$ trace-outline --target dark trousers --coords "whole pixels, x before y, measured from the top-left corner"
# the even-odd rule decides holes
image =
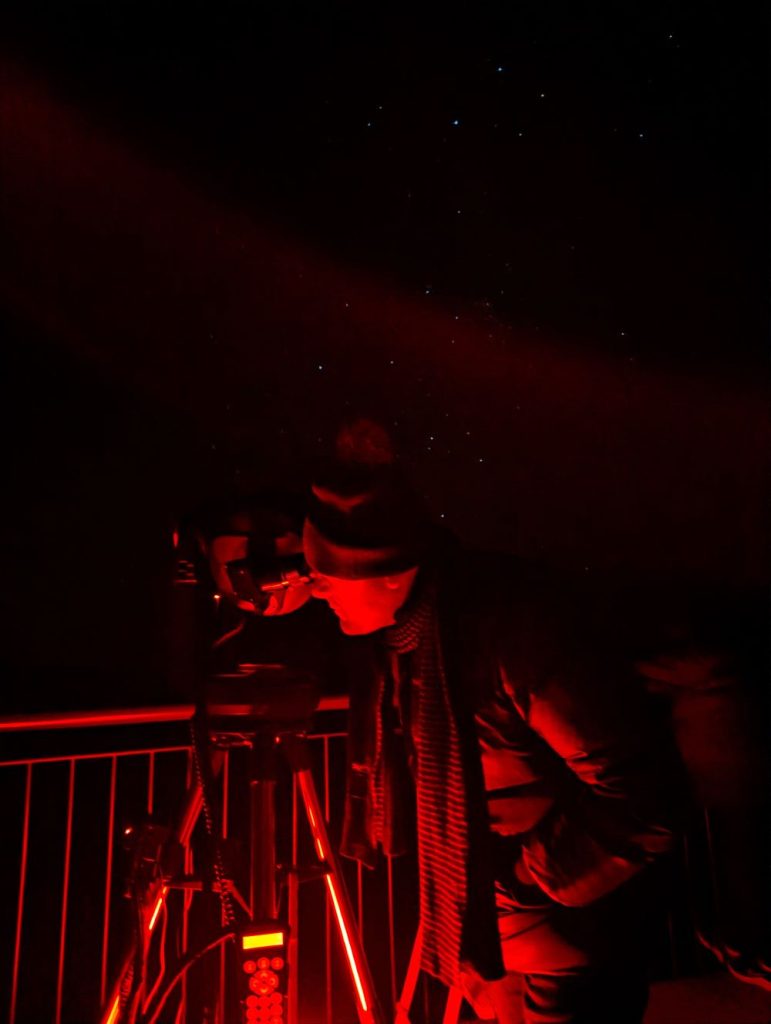
[[[648,998],[647,970],[652,930],[660,917],[662,901],[651,878],[640,877],[615,892],[587,907],[573,908],[550,903],[542,908],[523,908],[500,886],[498,894],[499,921],[504,963],[509,974],[504,980],[487,985],[485,993],[495,1010],[499,1024],[642,1024]]]
[[[523,976],[523,1023],[528,1024],[641,1024],[648,1001],[648,985],[646,977],[637,972],[624,975],[614,970],[584,970],[562,973]]]
[[[494,1011],[497,1024],[641,1024],[647,1003],[647,981],[639,971],[624,975],[617,971],[584,969],[572,971],[521,975],[512,973],[500,982],[486,984],[481,1010],[483,1019],[489,1019]]]

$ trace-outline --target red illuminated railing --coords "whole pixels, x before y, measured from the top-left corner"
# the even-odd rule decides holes
[[[192,759],[185,729],[194,712],[193,704],[180,706],[22,716],[0,718],[0,740],[13,737],[16,747],[34,739],[39,749],[0,759],[0,786],[15,791],[12,803],[16,813],[6,823],[7,842],[18,842],[18,854],[2,881],[15,906],[5,946],[10,946],[8,1024],[49,1019],[55,1024],[84,1019],[100,1020],[119,968],[122,912],[116,866],[129,804],[132,818],[177,810],[193,780]],[[305,896],[289,885],[295,918],[304,923],[301,933],[291,938],[296,950],[308,936],[307,916],[323,923],[301,955],[305,975],[313,975],[313,1010],[303,1013],[303,1024],[333,1024],[357,1018],[341,967],[346,950],[337,948],[341,895],[332,876],[325,875],[330,901],[312,900],[312,909],[304,911]],[[378,986],[383,1004],[395,1006],[400,969],[395,932],[395,883],[392,863],[385,862],[378,878],[368,879],[353,864],[345,868],[359,933],[365,932],[370,914],[377,933]],[[316,786],[320,796],[315,812],[329,819],[334,803],[329,762],[334,755],[341,761],[344,733],[324,731],[322,724],[310,741],[315,751]],[[223,835],[228,836],[238,812],[233,759],[226,751],[220,776]],[[294,779],[288,843],[296,860],[305,824]],[[179,941],[183,953],[190,943],[193,891],[185,891],[177,901],[181,922]],[[83,852],[85,828],[87,849],[100,848],[98,868],[85,877],[78,861]],[[165,927],[166,905],[173,897],[159,893],[149,929]],[[46,934],[47,976],[44,985],[31,965],[40,954],[40,934]],[[51,889],[42,909],[39,901],[41,844],[48,846],[43,884]],[[346,699],[329,697],[319,704],[319,724],[326,713],[346,709]],[[186,1019],[188,984],[184,977],[174,1021],[179,1024]],[[159,795],[172,766],[176,780],[176,799]],[[177,731],[178,741],[146,735],[158,729]],[[55,816],[59,837],[52,841],[44,824]],[[88,749],[100,735],[110,740],[109,749]],[[99,774],[99,803],[92,802],[95,783],[85,775]],[[78,748],[49,753],[54,740]],[[189,833],[185,867],[192,868],[193,846]],[[299,977],[290,981],[302,1006]],[[225,957],[221,954],[219,969],[224,986]],[[312,827],[310,839],[318,852],[318,836]],[[88,918],[88,941],[83,942],[84,918]],[[52,796],[52,776],[56,775],[56,797]],[[48,1002],[41,996],[40,988],[47,990]],[[331,851],[320,851],[326,861]]]
[[[9,993],[0,1013],[11,1024],[72,1024],[76,1021],[101,1020],[119,974],[126,930],[126,905],[119,882],[124,826],[149,815],[166,822],[180,810],[194,777],[188,727],[194,705],[7,717],[0,720],[0,790],[3,794],[3,855],[0,866],[4,913],[0,915],[0,993]],[[381,1003],[399,1024],[437,1021],[444,1016],[446,992],[437,997],[424,977],[413,1001],[418,961],[410,955],[416,926],[414,864],[385,860],[375,873],[347,863],[344,869],[358,931],[362,937]],[[358,1018],[345,967],[347,950],[338,941],[340,895],[332,876],[325,875],[325,885],[288,884],[289,917],[301,924],[289,937],[289,960],[300,967],[289,975],[289,1004],[300,1009],[300,1024],[352,1024]],[[306,817],[299,797],[302,780],[295,776],[285,793],[284,842],[292,863],[307,861],[331,856],[319,843],[314,814],[334,823],[339,819],[345,733],[323,726],[329,714],[346,709],[344,697],[322,700],[316,730],[310,740],[315,756],[313,774],[319,798]],[[148,923],[150,931],[165,929],[173,911],[179,923],[178,944],[182,954],[196,941],[193,884],[176,893],[158,892]],[[233,838],[242,823],[238,754],[225,751],[219,777],[222,837]],[[663,977],[690,974],[688,935],[692,933],[692,921],[685,912],[670,917],[669,943],[662,942]],[[183,830],[186,874],[194,876],[196,807],[192,807]],[[184,1024],[195,978],[184,976],[172,1015],[160,1019]],[[710,882],[715,887],[709,816],[704,814]],[[218,970],[222,989],[226,973],[224,949],[220,946]],[[448,1004],[452,1021],[460,1000],[454,992]],[[90,868],[84,872],[84,848]]]

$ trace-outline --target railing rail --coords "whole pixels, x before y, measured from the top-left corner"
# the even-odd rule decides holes
[[[14,733],[37,730],[90,728],[112,726],[143,725],[189,721],[195,713],[195,704],[180,704],[176,705],[77,711],[68,711],[0,716],[0,733]],[[349,702],[347,696],[323,696],[318,705],[318,712],[347,710]],[[0,758],[0,766],[6,762]]]

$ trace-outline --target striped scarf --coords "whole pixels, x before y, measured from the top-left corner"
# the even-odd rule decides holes
[[[415,770],[421,919],[423,927],[422,968],[448,985],[453,985],[458,973],[468,897],[469,824],[471,819],[459,727],[447,684],[433,590],[427,587],[404,619],[385,632],[386,647],[397,655],[411,654],[411,732],[416,758]],[[382,749],[382,704],[376,732],[376,745]]]

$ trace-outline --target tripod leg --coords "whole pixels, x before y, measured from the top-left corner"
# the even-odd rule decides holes
[[[275,742],[272,732],[255,738],[250,754],[250,830],[251,850],[250,897],[251,915],[254,920],[274,920],[277,914],[275,837],[276,833],[275,801],[276,771]]]
[[[396,1007],[396,1019],[395,1024],[410,1024],[409,1014],[417,984],[420,971],[420,965],[422,942],[422,927],[419,925],[417,930],[401,995]]]
[[[396,1017],[395,1024],[410,1024],[409,1014],[420,971],[420,964],[422,941],[422,926],[419,924],[417,931],[401,996],[396,1008]],[[461,988],[456,985],[449,989],[443,1017],[443,1024],[457,1024],[463,1000],[463,994]]]
[[[203,792],[200,784],[194,781],[188,792],[183,809],[174,831],[174,839],[184,847],[188,846],[193,832],[203,808]],[[222,750],[211,750],[211,770],[213,777],[217,777],[222,767],[224,760],[224,754]]]
[[[100,1024],[117,1024],[121,1020],[125,1000],[131,987],[131,977],[138,951],[136,938],[133,938],[121,965],[116,982],[112,988],[100,1020]],[[183,807],[171,838],[183,847],[187,847],[203,807],[203,792],[200,784],[195,780],[188,790]],[[151,933],[167,894],[166,885],[159,890],[147,894],[147,905],[140,917],[148,919],[148,928]],[[220,771],[224,758],[223,752],[214,750],[211,757],[212,773],[216,776]]]
[[[314,842],[317,856],[329,868],[324,876],[338,929],[345,952],[356,996],[356,1005],[360,1024],[385,1024],[385,1017],[378,1003],[373,983],[351,905],[344,882],[339,859],[329,839],[323,814],[302,740],[292,740],[287,752],[300,789]]]
[[[299,897],[299,880],[295,870],[289,870],[287,880],[288,921],[290,932],[288,951],[289,973],[288,1006],[288,1017],[287,1024],[299,1024],[298,1011],[299,988],[297,971],[298,957]],[[292,779],[292,818],[291,863],[297,866],[298,858],[297,808],[298,800],[298,787],[296,778]]]
[[[449,991],[443,1019],[443,1024],[457,1024],[463,1000],[463,995],[461,989],[457,986],[453,986]]]

